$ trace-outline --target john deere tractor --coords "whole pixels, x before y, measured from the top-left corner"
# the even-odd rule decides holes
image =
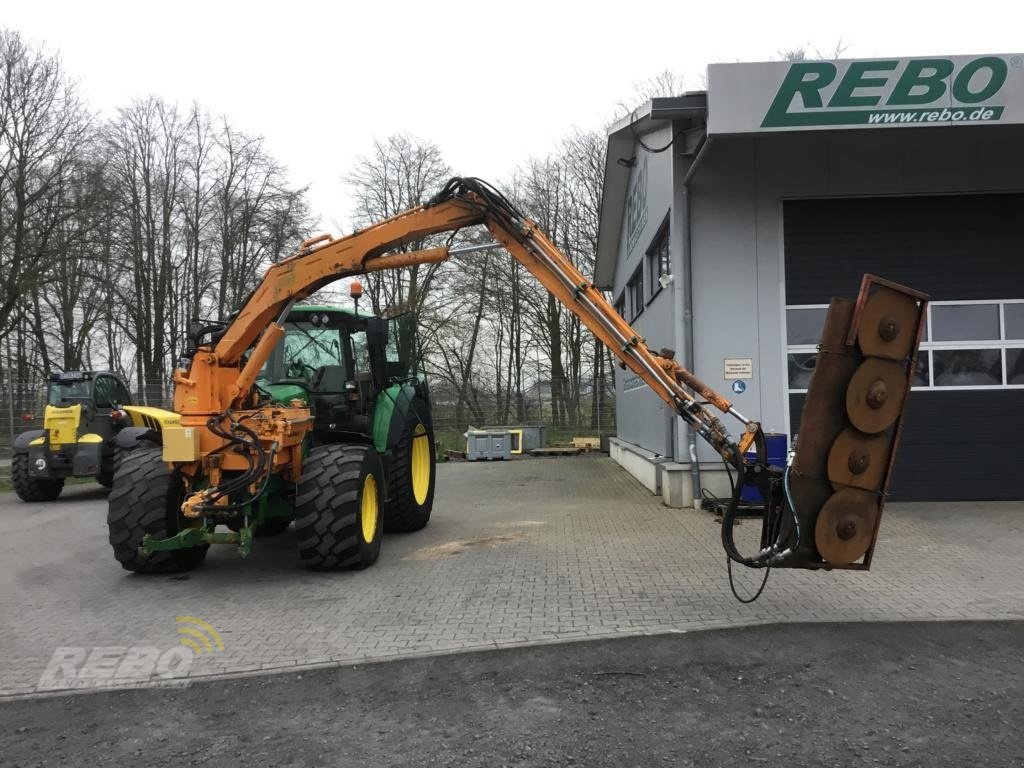
[[[107,488],[112,485],[117,455],[116,438],[123,429],[155,422],[157,418],[177,417],[159,409],[133,405],[129,390],[122,378],[113,372],[76,371],[51,373],[48,384],[43,429],[23,432],[14,440],[12,462],[12,484],[19,497],[26,502],[50,501],[59,497],[67,477],[91,477]]]
[[[153,573],[187,570],[201,564],[210,543],[235,545],[243,556],[251,551],[253,537],[279,534],[294,521],[299,554],[308,567],[321,570],[368,566],[378,558],[382,531],[409,532],[424,528],[430,517],[434,497],[435,452],[429,395],[425,379],[416,373],[389,333],[389,321],[337,306],[293,305],[282,325],[284,332],[260,370],[252,389],[261,408],[309,411],[312,422],[301,442],[302,472],[298,481],[285,473],[257,474],[259,460],[238,438],[225,441],[223,450],[204,459],[202,474],[189,478],[171,463],[188,431],[169,410],[147,428],[127,430],[118,438],[124,455],[110,496],[108,522],[114,555],[128,571]],[[200,525],[187,525],[180,509],[188,494],[211,486],[214,477],[223,491],[203,512]],[[228,322],[191,328],[192,343],[200,351],[221,337]],[[227,470],[228,453],[248,455],[255,471]],[[241,416],[231,430],[242,435],[261,428],[255,421]],[[375,487],[365,493],[365,483],[372,481]]]
[[[340,306],[293,306],[286,323],[284,339],[275,347],[256,384],[275,404],[310,407],[314,418],[309,445],[316,455],[342,457],[341,445],[352,444],[374,447],[387,485],[381,494],[384,500],[382,520],[385,531],[411,533],[427,525],[433,503],[435,452],[429,393],[424,377],[418,375],[408,361],[409,353],[400,354],[387,320],[364,315]],[[287,528],[288,514],[265,521],[255,533]]]

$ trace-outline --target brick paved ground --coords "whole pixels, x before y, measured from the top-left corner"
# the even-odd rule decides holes
[[[201,569],[179,577],[137,577],[120,570],[106,542],[106,493],[90,486],[70,487],[58,502],[25,505],[9,493],[0,493],[0,695],[33,692],[56,646],[177,646],[175,616],[188,613],[211,622],[224,638],[225,650],[197,657],[190,674],[201,676],[596,637],[679,631],[777,621],[1024,618],[1024,572],[1019,563],[1024,536],[1024,507],[1020,504],[892,504],[886,512],[873,570],[869,573],[773,572],[765,595],[755,605],[740,605],[729,593],[717,524],[708,513],[666,509],[607,457],[442,465],[433,521],[418,534],[386,537],[379,563],[360,573],[313,574],[300,566],[292,532],[258,543],[254,554],[242,562],[228,549],[213,550]],[[740,588],[753,588],[755,573],[739,572]]]

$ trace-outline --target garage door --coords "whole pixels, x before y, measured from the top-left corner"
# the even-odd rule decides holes
[[[865,271],[921,289],[932,296],[928,331],[909,404],[891,492],[894,500],[999,500],[1024,498],[1024,484],[1015,465],[1022,448],[1018,430],[1024,422],[1024,194],[787,201],[784,205],[787,345],[792,432],[796,432],[808,382],[815,362],[815,346],[829,299],[835,295],[851,296]]]

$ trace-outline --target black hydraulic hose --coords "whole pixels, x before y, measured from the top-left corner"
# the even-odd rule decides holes
[[[759,568],[767,566],[767,562],[759,557],[750,558],[741,555],[735,544],[734,535],[734,526],[745,478],[745,463],[742,455],[739,451],[738,446],[734,446],[733,455],[733,462],[737,472],[737,476],[733,482],[732,495],[728,504],[723,512],[721,524],[721,536],[723,547],[729,559],[749,567]]]
[[[253,502],[265,493],[271,477],[271,471],[266,471],[263,483],[258,491],[245,500],[228,506],[230,509],[240,511],[244,506]],[[272,468],[274,457],[277,451],[277,444],[275,440],[267,454],[269,463]]]
[[[213,434],[226,440],[230,443],[244,447],[243,454],[250,466],[241,475],[207,491],[205,508],[212,507],[216,501],[250,484],[266,467],[266,455],[258,441],[258,436],[251,430],[238,422],[231,420],[233,429],[244,431],[252,437],[252,441],[246,440],[221,428],[218,417],[212,417],[207,421],[207,426]],[[236,509],[239,505],[230,505],[218,509]],[[231,419],[231,410],[227,410],[222,416]],[[252,453],[255,453],[258,460],[254,460]],[[219,451],[227,446],[222,446]]]
[[[723,547],[730,560],[749,567],[758,568],[770,566],[772,560],[778,552],[779,541],[774,540],[753,557],[744,556],[737,549],[734,538],[734,527],[740,498],[746,477],[746,463],[738,447],[733,444],[731,454],[732,461],[738,473],[733,485],[731,498],[722,516],[721,533]],[[759,431],[755,437],[756,461],[763,466],[767,464],[767,448],[764,434]],[[772,513],[770,498],[765,498],[766,523],[771,522],[766,519]]]
[[[723,546],[730,560],[753,568],[769,567],[778,564],[799,547],[802,535],[800,523],[792,499],[789,485],[790,467],[786,467],[783,477],[783,510],[779,511],[773,508],[771,497],[765,499],[765,524],[770,526],[769,534],[765,539],[765,545],[757,555],[749,557],[740,554],[735,544],[733,531],[745,477],[745,461],[736,449],[735,454],[735,465],[738,471],[738,477],[734,483],[732,496],[723,514],[722,521],[722,538]],[[793,522],[793,543],[784,549],[780,537],[782,530],[781,520],[786,508],[790,511]],[[763,434],[759,434],[755,441],[757,452],[757,462],[763,466],[767,463],[767,450]],[[776,518],[774,526],[769,516]]]

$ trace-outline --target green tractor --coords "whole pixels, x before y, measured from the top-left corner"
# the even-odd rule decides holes
[[[12,447],[12,484],[18,496],[25,502],[49,501],[58,498],[68,477],[91,477],[107,488],[112,486],[117,456],[116,442],[119,432],[134,425],[144,426],[167,413],[158,409],[133,405],[129,389],[121,377],[111,372],[76,371],[51,373],[48,384],[43,429],[25,431],[17,436]]]
[[[221,514],[207,516],[205,528],[180,529],[180,515],[172,500],[184,497],[185,485],[177,470],[168,472],[151,450],[133,450],[125,455],[111,494],[108,518],[110,541],[123,568],[139,572],[171,572],[195,567],[204,559],[209,543],[233,544],[244,557],[250,551],[254,537],[278,534],[294,522],[299,553],[309,568],[322,569],[370,566],[379,553],[381,531],[412,532],[427,526],[433,505],[436,455],[429,392],[425,380],[398,350],[388,320],[362,314],[341,306],[293,306],[284,324],[285,333],[260,373],[255,386],[265,402],[286,407],[309,407],[315,423],[303,447],[303,471],[297,484],[274,474],[254,498],[249,488],[241,487]],[[343,546],[348,532],[319,530],[316,521],[324,518],[322,507],[346,502],[337,491],[353,484],[353,499],[358,492],[355,479],[365,474],[356,461],[374,463],[375,475],[383,480],[378,496],[382,509],[359,513],[361,556],[351,561],[330,550]],[[126,429],[117,440],[125,450],[162,444],[161,424],[178,424],[176,414],[164,410],[164,419],[145,429]],[[192,340],[197,346],[204,336],[216,335],[222,324],[192,328]],[[219,525],[227,526],[229,532],[215,531]]]

